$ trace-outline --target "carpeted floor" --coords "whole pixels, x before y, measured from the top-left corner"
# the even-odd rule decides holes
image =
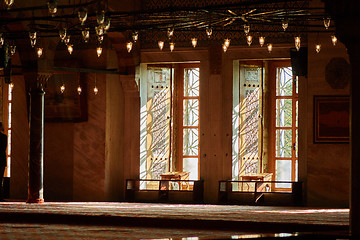
[[[1,202],[0,207],[0,239],[112,239],[228,239],[253,237],[258,234],[283,233],[289,234],[298,232],[325,235],[333,231],[346,235],[349,224],[349,209],[328,209],[293,207],[242,206],[235,205],[174,204],[95,202],[49,202],[42,204],[28,204],[21,202]]]

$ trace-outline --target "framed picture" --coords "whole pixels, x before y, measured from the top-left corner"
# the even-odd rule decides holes
[[[349,122],[350,100],[349,96],[314,96],[314,143],[349,143]]]
[[[45,93],[44,114],[45,121],[60,122],[79,122],[87,120],[86,84],[83,74],[77,73],[59,73],[53,75],[48,81],[47,85],[45,89]],[[80,84],[81,88],[81,94],[78,94],[77,89]],[[65,90],[61,93],[61,86],[65,86]]]

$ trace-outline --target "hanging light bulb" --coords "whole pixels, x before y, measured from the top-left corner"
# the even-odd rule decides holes
[[[96,50],[98,58],[99,57],[100,57],[102,53],[102,49],[103,50],[101,46],[98,46]]]
[[[10,89],[12,90],[14,87],[14,83],[12,81],[9,85]]]
[[[87,14],[88,16],[87,9],[82,7],[82,8],[79,9],[78,14],[79,22],[80,20],[81,24],[82,26],[87,19]]]
[[[97,95],[97,94],[99,91],[97,87],[96,88],[96,84],[93,90],[95,95]]]
[[[282,27],[285,32],[288,27],[289,22],[287,18],[283,19],[282,23]]]
[[[101,36],[97,36],[97,37],[99,44],[103,44],[102,43],[104,39],[104,37],[102,34]]]
[[[138,41],[138,38],[139,36],[137,31],[134,31],[132,35],[132,40],[133,38],[134,43]]]
[[[1,48],[4,44],[4,40],[5,42],[4,38],[3,33],[0,33],[0,46]]]
[[[268,45],[267,43],[267,48],[269,53],[271,53],[273,48],[273,46],[270,42]]]
[[[195,48],[197,44],[197,38],[192,38],[191,41],[193,47]]]
[[[259,38],[259,43],[261,47],[264,45],[265,41],[265,37],[261,36]]]
[[[247,35],[246,40],[247,38],[247,44],[250,46],[252,43],[252,36],[251,35]]]
[[[111,22],[109,17],[105,17],[104,23],[102,25],[104,29],[104,33],[110,29],[110,26]]]
[[[318,54],[321,50],[321,43],[320,45],[319,43],[315,45],[316,54],[317,52]]]
[[[57,12],[57,0],[49,0],[47,3],[49,12],[52,16],[53,18],[56,14]]]
[[[132,49],[133,44],[131,41],[127,43],[126,46],[128,53],[130,53]]]
[[[60,88],[61,93],[64,93],[65,89],[65,85],[63,83],[62,86]]]
[[[162,50],[164,46],[164,41],[158,41],[158,45],[160,50]]]
[[[97,35],[97,36],[101,36],[104,35],[104,29],[102,25],[97,26],[95,27],[95,31]]]
[[[248,35],[250,31],[250,25],[249,24],[245,24],[244,27],[244,31],[245,35]]]
[[[14,0],[4,0],[5,4],[6,4],[8,9],[10,9],[11,5],[12,6],[14,2]]]
[[[225,39],[224,41],[224,45],[228,48],[230,45],[230,39]]]
[[[30,39],[30,43],[32,48],[34,48],[36,44],[36,41],[38,40],[34,39]]]
[[[64,42],[65,39],[67,35],[67,29],[65,28],[61,28],[59,31],[59,36],[62,42]]]
[[[89,39],[90,35],[90,32],[88,28],[87,28],[83,30],[82,31],[82,36],[85,43],[87,43]]]
[[[38,46],[36,53],[37,51],[37,55],[39,59],[43,54],[43,48],[39,47]]]
[[[297,51],[299,51],[301,43],[301,39],[298,35],[296,38],[295,36],[295,46]]]
[[[333,36],[332,34],[331,39],[333,46],[335,46],[337,42],[337,38],[334,34]]]
[[[175,44],[174,42],[170,42],[169,45],[171,53],[172,52],[173,52]]]
[[[65,45],[68,45],[70,41],[70,35],[67,34],[64,40]]]
[[[82,90],[81,86],[80,85],[77,87],[77,91],[79,95],[81,94]]]
[[[225,54],[226,50],[227,52],[228,47],[228,45],[227,47],[225,43],[223,43],[222,48]]]
[[[15,54],[16,50],[16,45],[11,44],[9,48],[10,52],[10,56],[13,56]]]
[[[172,38],[174,34],[174,29],[172,28],[168,28],[167,35],[170,40],[171,36]]]
[[[209,26],[207,26],[206,29],[206,34],[208,38],[211,38],[212,32],[212,28]]]
[[[331,20],[329,17],[325,17],[327,18],[324,18],[323,23],[324,21],[324,26],[327,30],[330,26]]]
[[[32,30],[29,32],[29,38],[32,39],[36,39],[37,36],[37,32]]]
[[[97,23],[100,25],[104,23],[105,19],[105,11],[103,10],[101,10],[97,12],[96,17]]]
[[[72,54],[74,49],[73,50],[73,45],[72,44],[68,44],[67,47],[69,54]]]

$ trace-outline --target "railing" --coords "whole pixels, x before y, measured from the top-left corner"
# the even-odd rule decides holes
[[[266,195],[272,195],[272,199],[281,199],[278,197],[273,197],[276,195],[289,195],[291,203],[288,204],[297,205],[302,204],[302,182],[284,181],[228,181],[224,180],[219,182],[219,203],[227,203],[234,202],[241,203],[242,199],[245,204],[253,203],[251,204],[266,204]],[[241,196],[241,194],[246,195],[252,194],[252,197],[248,197],[245,201]],[[279,201],[279,204],[284,202]],[[271,204],[277,204],[274,202]]]
[[[153,201],[167,201],[182,202],[186,201],[191,202],[203,202],[203,181],[193,180],[164,180],[142,179],[126,179],[126,186],[125,199],[128,201],[141,201],[145,199],[146,202],[148,200]],[[177,194],[178,198],[172,198],[169,196]],[[183,197],[190,194],[193,196],[190,198]],[[148,196],[152,195],[152,199],[146,198],[146,194]],[[157,196],[153,194],[157,192]],[[145,197],[142,200],[141,196]]]

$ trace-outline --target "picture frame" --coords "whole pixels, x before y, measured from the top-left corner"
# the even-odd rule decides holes
[[[350,96],[314,96],[314,143],[349,143],[349,137],[350,109]]]
[[[86,82],[84,78],[84,74],[80,73],[74,73],[63,72],[59,73],[56,73],[49,79],[45,88],[44,115],[45,121],[50,122],[78,122],[87,121],[87,105],[86,86]],[[65,90],[62,94],[60,88],[63,84],[65,86]],[[77,89],[80,84],[81,88],[81,94],[77,93]]]

